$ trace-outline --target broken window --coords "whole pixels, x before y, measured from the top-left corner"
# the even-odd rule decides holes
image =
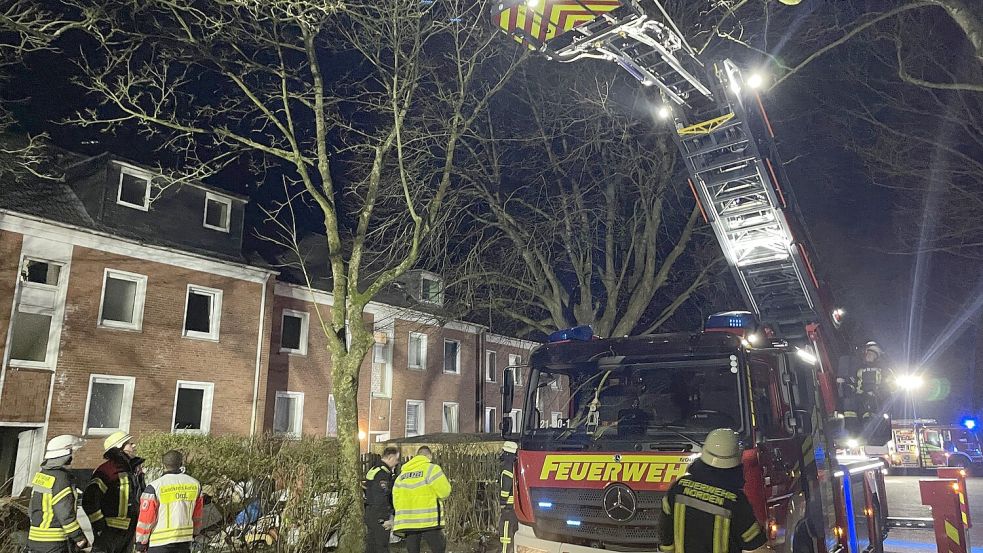
[[[305,355],[307,351],[307,342],[309,314],[306,312],[301,312],[284,309],[282,316],[280,347],[281,352],[301,354]]]
[[[211,407],[213,392],[213,383],[187,382],[179,381],[176,395],[173,428],[175,432],[196,433],[207,433],[210,428]]]
[[[125,206],[132,207],[143,210],[148,210],[149,206],[150,178],[145,176],[133,174],[124,169],[121,176],[118,194],[118,203]]]
[[[207,193],[205,203],[204,226],[207,228],[228,232],[230,224],[231,200],[211,193]]]
[[[219,336],[222,291],[191,286],[188,290],[184,328],[185,335],[190,337],[217,340]]]
[[[44,261],[30,259],[26,259],[22,270],[21,277],[22,281],[53,286],[57,286],[59,281],[61,265]]]

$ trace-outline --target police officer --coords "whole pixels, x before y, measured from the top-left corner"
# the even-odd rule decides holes
[[[93,553],[124,553],[132,550],[139,508],[140,495],[144,487],[143,477],[135,471],[133,464],[136,444],[132,436],[126,432],[116,431],[104,440],[104,457],[106,461],[95,470],[91,479],[84,491],[82,500],[83,508],[91,523],[94,535]]]
[[[428,447],[424,446],[418,449],[417,455],[404,465],[393,486],[393,500],[395,512],[393,530],[399,535],[404,536],[408,553],[419,553],[421,540],[426,540],[432,553],[444,553],[446,544],[442,531],[445,521],[443,502],[451,493],[451,485],[440,466],[432,462],[432,453]]]
[[[30,526],[27,544],[27,550],[32,553],[67,553],[72,550],[73,545],[80,549],[87,547],[88,542],[76,518],[76,495],[74,478],[66,468],[71,464],[73,452],[82,445],[81,439],[71,435],[61,435],[53,438],[48,442],[40,470],[32,479],[32,491],[29,510]]]
[[[500,457],[501,464],[500,487],[500,505],[501,509],[499,523],[499,539],[501,546],[501,553],[510,553],[514,552],[513,539],[518,523],[514,510],[514,474],[518,445],[511,441],[506,441],[503,445]]]
[[[742,550],[764,549],[766,537],[754,515],[752,507],[743,491],[744,481],[738,435],[730,429],[718,429],[709,433],[702,449],[700,457],[691,464],[687,472],[672,485],[662,503],[663,510],[659,527],[660,551],[676,553],[737,553]]]
[[[393,514],[392,489],[394,478],[393,470],[398,462],[399,458],[399,449],[389,445],[383,451],[381,458],[368,471],[363,482],[363,487],[365,491],[365,499],[364,520],[367,528],[366,547],[366,553],[384,553],[389,551],[390,535],[393,525]]]

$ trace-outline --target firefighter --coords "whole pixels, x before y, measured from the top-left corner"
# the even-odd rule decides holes
[[[514,510],[514,472],[518,446],[515,442],[506,441],[503,445],[500,457],[501,464],[500,487],[500,504],[501,510],[499,522],[499,539],[501,546],[501,553],[510,553],[514,552],[513,539],[518,523]]]
[[[388,552],[394,515],[392,489],[394,478],[393,471],[399,460],[399,449],[389,445],[383,451],[381,458],[368,471],[363,482],[363,487],[365,491],[365,501],[364,520],[367,528],[366,547],[366,553]]]
[[[700,457],[691,464],[687,472],[672,485],[662,502],[662,514],[659,527],[660,551],[678,553],[736,553],[742,550],[756,550],[765,546],[766,536],[754,515],[752,507],[743,491],[744,479],[738,435],[730,429],[716,429],[709,433],[703,446]]]
[[[147,486],[141,495],[138,521],[135,531],[136,551],[140,553],[190,553],[191,544],[201,528],[203,505],[202,486],[196,479],[184,473],[182,453],[171,449],[162,456],[162,464],[166,472]]]
[[[61,435],[53,438],[48,442],[39,472],[35,474],[32,480],[32,491],[29,508],[30,526],[26,550],[31,553],[67,553],[73,550],[73,546],[81,549],[88,546],[88,542],[76,518],[76,494],[74,478],[66,468],[71,464],[73,452],[82,445],[81,439],[72,435]]]
[[[442,531],[444,523],[443,501],[450,495],[452,486],[439,465],[432,463],[432,452],[426,445],[417,450],[417,455],[404,465],[393,486],[393,500],[395,512],[393,530],[399,535],[404,537],[408,553],[420,553],[421,539],[426,540],[432,553],[444,553],[446,544]]]
[[[142,477],[134,472],[133,462],[136,444],[131,435],[118,430],[104,440],[104,457],[106,461],[96,469],[83,494],[82,502],[83,508],[91,523],[94,535],[93,553],[123,553],[132,549],[139,507],[140,494],[144,487]]]
[[[881,383],[882,376],[884,352],[877,343],[873,341],[869,341],[864,345],[863,362],[856,374],[856,383],[857,393],[861,395],[873,396],[877,394]]]

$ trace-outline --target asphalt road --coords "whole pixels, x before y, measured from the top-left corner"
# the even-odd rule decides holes
[[[931,517],[928,507],[921,505],[918,481],[929,476],[888,476],[885,480],[889,505],[889,514],[893,517]],[[937,551],[933,530],[891,529],[884,551],[891,553],[932,553]],[[972,546],[972,553],[983,553],[983,477],[967,479],[968,497],[970,512],[976,523],[970,530],[970,542]]]

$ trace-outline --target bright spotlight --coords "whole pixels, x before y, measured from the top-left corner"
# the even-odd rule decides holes
[[[665,105],[659,107],[657,114],[659,118],[664,120],[668,119],[671,115],[671,111],[669,107]]]
[[[898,387],[899,388],[906,391],[912,391],[921,387],[924,383],[924,379],[920,375],[904,374],[896,377],[895,382]]]
[[[763,87],[765,82],[764,76],[759,72],[755,72],[750,75],[747,80],[748,86],[753,90],[757,90]]]
[[[970,417],[965,417],[962,421],[962,425],[969,430],[974,430],[977,426],[978,421],[974,418]]]
[[[856,438],[851,438],[846,441],[846,443],[847,447],[853,449],[859,447],[859,442]]]
[[[817,363],[817,358],[812,353],[805,349],[797,348],[796,353],[799,358],[808,363],[813,365]]]
[[[363,430],[359,430],[358,433],[358,438],[360,441],[365,440],[366,436],[366,434]]]

